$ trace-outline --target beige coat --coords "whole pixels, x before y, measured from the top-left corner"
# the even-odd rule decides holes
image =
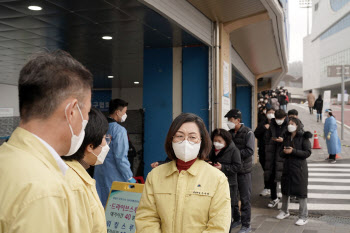
[[[308,105],[309,107],[313,107],[315,102],[315,96],[311,93],[310,92],[307,96]]]

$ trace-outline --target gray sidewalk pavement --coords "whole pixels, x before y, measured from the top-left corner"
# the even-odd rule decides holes
[[[318,135],[320,145],[322,149],[313,149],[312,156],[307,160],[312,161],[319,161],[323,160],[328,156],[326,142],[323,136],[323,132],[324,124],[321,122],[317,122],[316,117],[316,113],[310,115],[307,105],[303,104],[295,104],[291,103],[293,104],[288,104],[288,110],[293,109],[298,110],[299,114],[299,119],[304,123],[304,129],[313,133],[316,131]],[[344,127],[344,140],[341,140],[342,145],[342,150],[339,156],[343,159],[350,159],[350,130],[346,127]],[[340,139],[341,133],[341,127],[338,123],[338,135]],[[314,138],[310,139],[313,146],[314,139]]]

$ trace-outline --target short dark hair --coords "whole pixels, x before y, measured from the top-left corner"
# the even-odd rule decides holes
[[[128,106],[128,103],[125,101],[121,99],[114,99],[110,101],[109,106],[109,114],[113,114],[116,110],[122,110],[123,108]]]
[[[229,146],[232,141],[232,137],[230,133],[226,130],[221,128],[218,128],[216,129],[212,132],[211,137],[212,142],[214,141],[214,137],[217,136],[221,136],[224,140],[226,144],[226,146]]]
[[[288,111],[288,117],[290,115],[294,115],[298,116],[298,111],[296,109],[292,109]]]
[[[210,139],[209,134],[203,121],[200,117],[194,114],[190,113],[182,113],[177,117],[175,118],[170,127],[166,137],[165,144],[165,150],[167,154],[169,159],[173,160],[176,159],[176,156],[173,149],[172,145],[173,137],[179,129],[184,123],[190,122],[194,122],[198,126],[201,138],[201,145],[199,153],[198,158],[204,160],[208,158],[209,153],[210,153],[212,148],[212,144]]]
[[[287,116],[286,115],[286,114],[284,110],[280,109],[278,110],[276,110],[275,113],[275,118],[277,119],[281,119]]]
[[[309,93],[312,93],[312,90],[310,90]]]
[[[271,111],[271,110],[275,112],[275,109],[273,108],[267,108],[267,112]]]
[[[40,53],[32,57],[22,69],[20,73],[18,84],[20,113],[21,119],[25,122],[34,118],[43,119],[47,119],[65,99],[71,96],[77,98],[81,105],[87,89],[91,91],[92,87],[92,75],[81,63],[76,60],[68,53],[61,50],[57,50],[52,52],[46,52]]]
[[[101,111],[93,107],[92,107],[89,113],[89,120],[87,125],[85,129],[85,136],[83,142],[81,146],[76,153],[70,156],[62,156],[61,158],[68,161],[76,160],[79,161],[84,158],[84,152],[88,145],[92,144],[93,148],[94,149],[98,147],[102,142],[104,135],[107,133],[108,129],[108,122],[106,118]]]

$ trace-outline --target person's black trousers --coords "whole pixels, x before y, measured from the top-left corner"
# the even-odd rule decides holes
[[[232,218],[233,222],[240,221],[240,216],[238,212],[238,214],[234,212],[235,208],[235,205],[238,201],[238,185],[230,185],[230,190],[231,204]]]
[[[237,175],[238,187],[238,192],[240,197],[241,205],[241,213],[239,212],[238,199],[237,197],[236,202],[234,208],[234,221],[239,220],[239,216],[242,223],[242,226],[248,227],[250,226],[251,218],[251,192],[252,188],[251,173],[246,173],[248,174],[239,174]]]
[[[271,192],[271,200],[273,200],[277,199],[277,183],[275,181],[275,171],[273,171],[269,181],[269,185]]]

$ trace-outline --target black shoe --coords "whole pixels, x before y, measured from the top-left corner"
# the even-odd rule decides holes
[[[231,223],[230,229],[233,229],[240,225],[241,225],[241,221],[235,221]]]

